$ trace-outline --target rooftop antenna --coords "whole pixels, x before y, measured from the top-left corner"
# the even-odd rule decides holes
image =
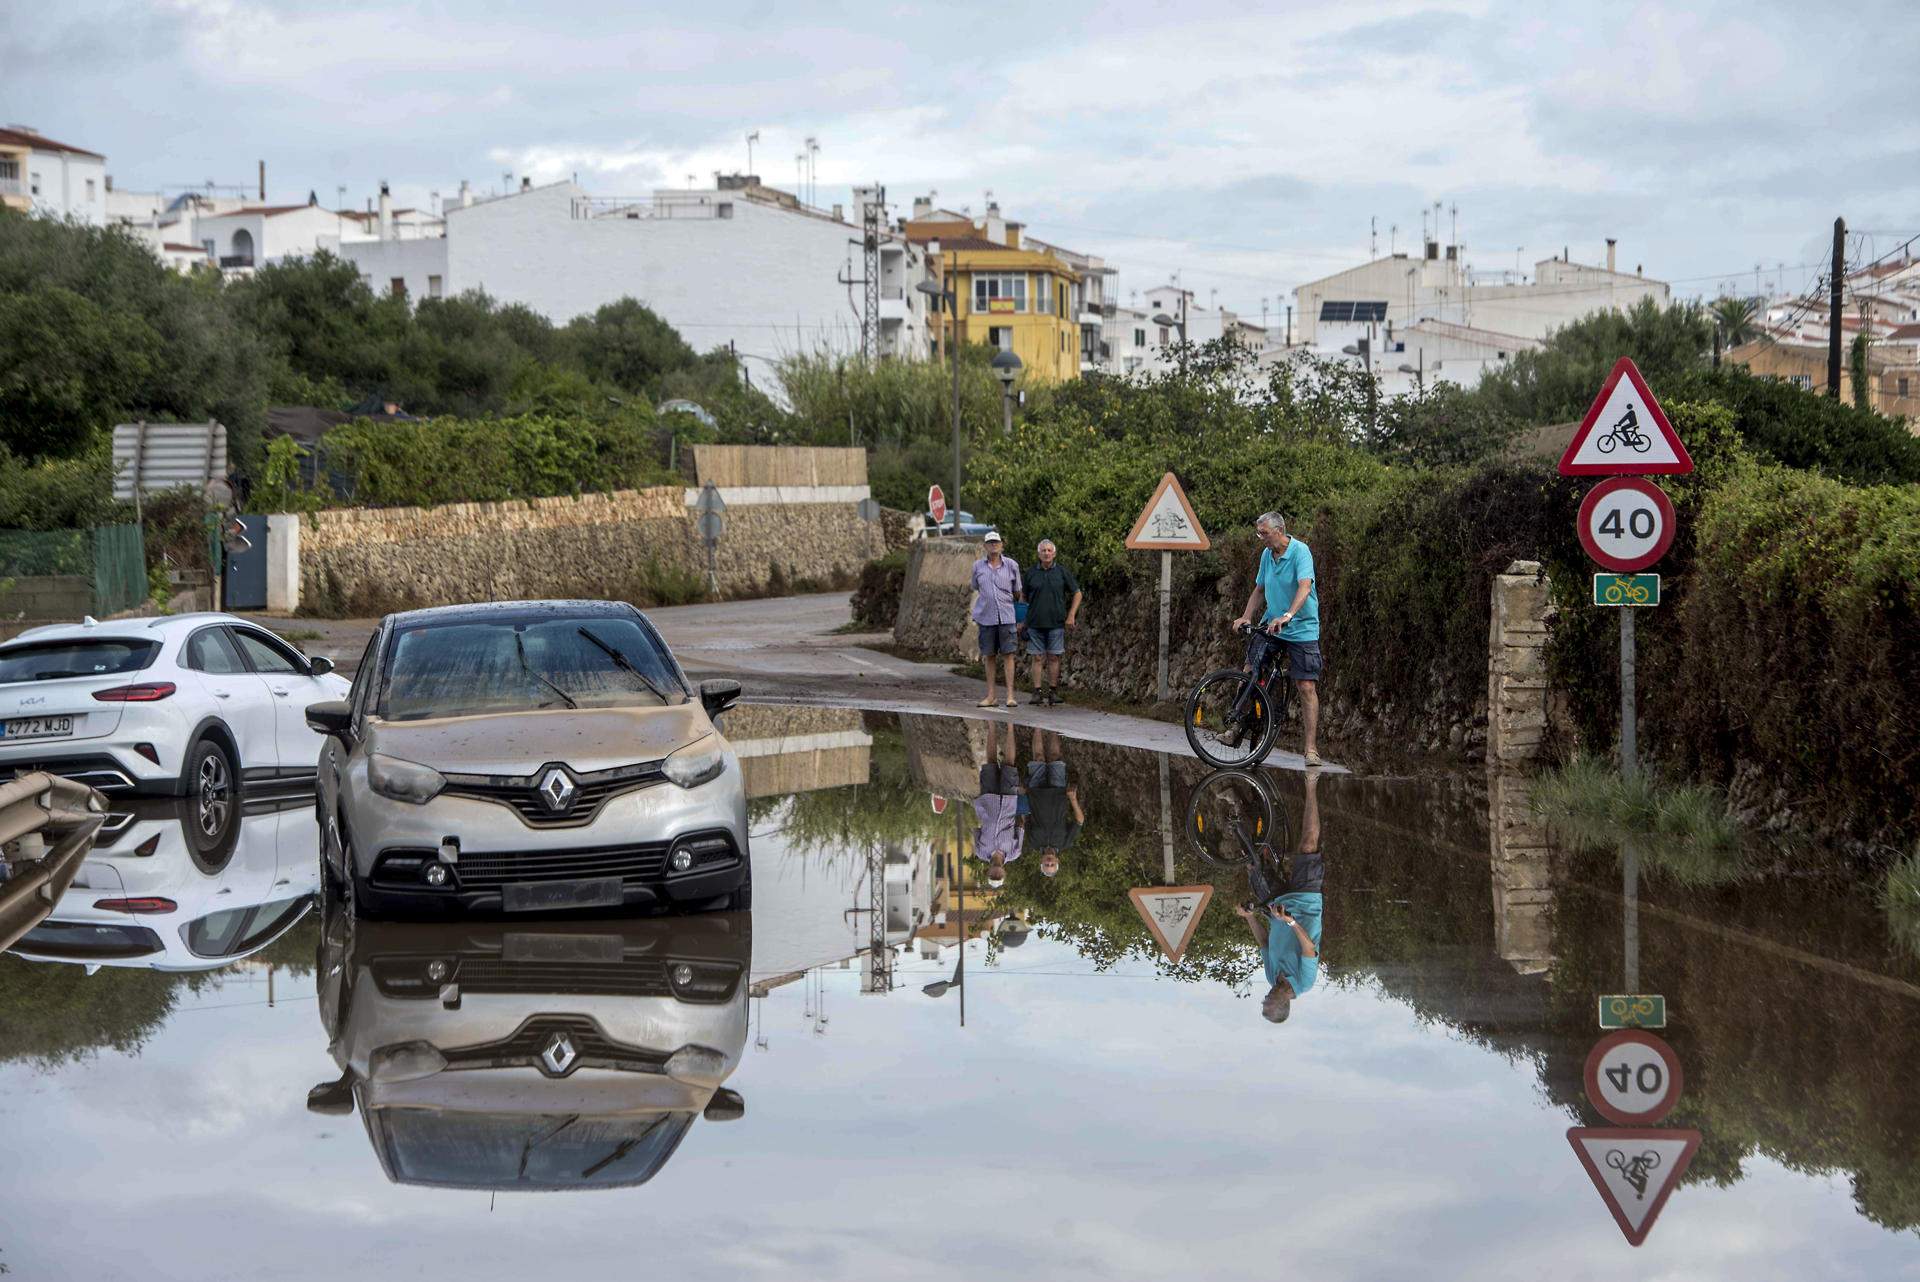
[[[1458,248],[1457,221],[1458,209],[1456,203],[1450,206],[1451,225],[1450,242]]]
[[[1390,255],[1397,253],[1397,233],[1398,229],[1396,224],[1390,224]]]
[[[817,155],[820,149],[817,136],[808,136],[805,141],[808,157],[808,204],[817,204]]]
[[[746,134],[745,139],[747,150],[747,172],[750,176],[753,172],[753,147],[760,138],[760,131],[756,129]]]
[[[686,174],[687,189],[691,191],[694,187],[696,179],[696,175],[691,173]]]
[[[1424,246],[1429,239],[1428,228],[1428,211],[1423,207],[1422,210],[1422,250],[1424,254]]]
[[[796,171],[796,186],[795,193],[797,198],[805,203],[805,186],[806,154],[804,151],[795,155]]]
[[[502,177],[503,181],[503,193],[510,192],[512,188],[512,175],[511,171],[503,171]]]
[[[345,206],[345,193],[347,189],[345,184],[340,184],[336,186],[336,210],[344,210]]]
[[[1370,216],[1370,232],[1369,255],[1370,260],[1377,258],[1377,216]]]

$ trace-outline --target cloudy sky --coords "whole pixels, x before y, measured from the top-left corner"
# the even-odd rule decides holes
[[[1764,3],[1562,7],[1492,2],[1304,6],[1188,0],[1100,5],[569,4],[548,0],[392,0],[363,4],[281,0],[71,0],[0,6],[0,117],[108,155],[117,184],[129,188],[251,183],[264,157],[271,199],[364,202],[384,177],[406,204],[523,175],[542,182],[575,174],[596,195],[633,195],[746,166],[746,133],[759,130],[754,165],[769,183],[792,186],[804,138],[816,136],[818,203],[844,201],[850,184],[881,181],[896,203],[935,190],[941,203],[983,210],[988,192],[1038,236],[1110,257],[1125,295],[1179,273],[1200,295],[1249,312],[1282,305],[1293,286],[1364,258],[1375,219],[1380,250],[1416,243],[1436,201],[1478,270],[1510,270],[1562,250],[1596,262],[1616,235],[1622,264],[1674,282],[1679,293],[1716,292],[1727,282],[1806,285],[1840,215],[1861,232],[1853,248],[1879,254],[1920,229],[1920,117],[1912,109],[1920,30],[1900,3],[1855,3],[1831,21],[1805,6]]]

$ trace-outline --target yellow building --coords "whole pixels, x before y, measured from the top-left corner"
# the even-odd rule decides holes
[[[1920,434],[1920,345],[1920,323],[1896,327],[1868,347],[1868,405],[1888,417],[1905,418],[1910,431]],[[1826,346],[1764,338],[1733,348],[1726,356],[1727,363],[1744,367],[1763,379],[1787,382],[1815,394],[1825,395],[1829,357]],[[1850,405],[1854,403],[1853,370],[1850,345],[1842,354],[1839,399]],[[1858,329],[1858,321],[1844,320],[1846,341],[1850,344]]]
[[[993,219],[984,228],[965,218],[945,216],[911,220],[904,225],[908,240],[925,246],[937,279],[955,289],[958,316],[943,312],[935,331],[935,351],[943,351],[957,323],[958,340],[1012,351],[1021,359],[1026,377],[1051,383],[1080,377],[1079,319],[1071,312],[1075,270],[1055,255],[1022,247],[1020,225]],[[997,230],[1005,240],[991,238]]]

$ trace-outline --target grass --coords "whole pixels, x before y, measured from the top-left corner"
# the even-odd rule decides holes
[[[290,629],[277,631],[277,634],[284,640],[295,643],[315,641],[322,639],[325,634],[320,631],[311,629]]]
[[[1604,760],[1582,756],[1534,780],[1531,805],[1571,846],[1582,850],[1615,849],[1632,840],[1649,865],[1692,887],[1721,884],[1742,874],[1740,828],[1728,813],[1723,795],[1713,789],[1693,784],[1665,785],[1645,771],[1628,781]],[[1916,890],[1920,892],[1920,870],[1916,871]]]
[[[1880,904],[1887,917],[1889,931],[1895,942],[1911,955],[1920,959],[1920,844],[1916,844],[1912,851],[1894,863],[1888,870],[1879,895]]]

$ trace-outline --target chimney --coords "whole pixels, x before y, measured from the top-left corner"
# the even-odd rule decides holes
[[[383,179],[379,185],[378,206],[378,240],[385,241],[392,238],[392,207],[388,183]]]
[[[458,203],[461,208],[466,208],[471,206],[473,202],[472,192],[468,180],[461,179],[458,195]]]
[[[924,196],[916,196],[912,203],[912,217],[917,220],[930,216],[932,211],[932,202],[930,197]]]
[[[265,181],[265,162],[263,158],[258,162],[258,198],[263,204],[266,200]]]
[[[1006,226],[1005,237],[1005,243],[1008,248],[1015,249],[1021,248],[1021,224],[1009,222]]]
[[[1569,253],[1569,247],[1563,245],[1562,262],[1570,262]]]
[[[317,207],[318,203],[317,198],[317,190],[310,189],[308,205],[310,208]]]
[[[106,192],[111,192],[114,190],[113,183],[113,178],[111,174],[104,175],[104,184]]]
[[[1429,239],[1425,243],[1425,258],[1430,261],[1437,261],[1439,257],[1439,246],[1437,241]]]
[[[525,191],[529,190],[531,185],[530,177],[523,176],[521,180],[520,190]]]
[[[834,203],[831,208],[832,217],[836,221],[841,222],[845,222],[845,216],[844,205],[840,203]]]
[[[1608,237],[1606,241],[1607,249],[1606,266],[1609,273],[1616,272],[1616,238]]]

